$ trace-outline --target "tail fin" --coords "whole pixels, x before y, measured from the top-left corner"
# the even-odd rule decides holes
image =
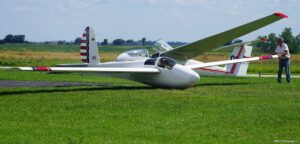
[[[81,44],[80,49],[80,55],[82,62],[87,63],[90,65],[97,65],[100,61],[97,44],[95,37],[95,35],[94,30],[90,27],[86,27],[82,36]]]
[[[239,63],[229,64],[225,66],[227,72],[233,75],[238,76],[243,76],[247,74],[247,70],[248,68],[249,62],[242,62],[244,63]],[[241,45],[240,47],[236,47],[233,51],[230,57],[230,59],[238,59],[251,57],[252,47],[253,46]]]

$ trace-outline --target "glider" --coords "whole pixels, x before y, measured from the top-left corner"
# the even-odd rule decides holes
[[[80,56],[83,63],[75,64],[61,64],[54,67],[17,67],[22,70],[33,71],[62,72],[77,72],[91,74],[96,74],[114,77],[119,77],[143,83],[154,87],[175,88],[187,88],[193,85],[200,80],[200,76],[197,72],[197,70],[206,69],[221,65],[232,64],[232,67],[237,67],[238,63],[268,59],[278,58],[278,55],[272,55],[248,58],[241,58],[242,48],[238,51],[238,59],[234,59],[222,61],[203,63],[196,62],[190,59],[192,59],[205,52],[213,50],[222,47],[224,43],[244,35],[287,17],[287,16],[281,13],[275,13],[270,15],[235,28],[197,41],[174,49],[168,49],[167,51],[149,56],[149,53],[145,50],[133,50],[122,54],[114,61],[110,62],[100,63],[100,59],[94,31],[91,27],[86,27],[83,34],[80,49]],[[234,71],[228,71],[230,72],[234,74]]]

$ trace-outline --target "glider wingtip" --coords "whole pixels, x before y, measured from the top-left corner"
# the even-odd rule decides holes
[[[282,13],[278,12],[277,12],[273,14],[282,18],[288,18],[288,16]]]

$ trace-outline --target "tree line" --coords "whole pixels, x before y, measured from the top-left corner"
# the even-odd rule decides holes
[[[25,41],[25,35],[15,35],[9,34],[7,35],[6,35],[4,39],[0,40],[0,44],[9,43],[24,43],[28,41]]]
[[[111,45],[151,45],[155,43],[155,41],[147,41],[146,38],[143,37],[141,40],[138,40],[136,41],[132,39],[125,40],[120,38],[118,39],[116,39],[111,42],[108,41],[108,39],[104,39],[102,42],[98,42],[98,45],[104,45],[102,46]],[[74,44],[80,44],[81,42],[81,38],[79,37],[74,40]]]
[[[295,36],[293,35],[292,30],[291,28],[286,28],[280,33],[282,34],[276,35],[275,33],[271,33],[268,35],[262,36],[258,36],[258,39],[262,41],[259,41],[255,44],[257,48],[261,49],[263,52],[268,53],[274,52],[277,46],[277,38],[283,38],[285,43],[288,45],[291,54],[296,54],[300,52],[300,34],[299,34]]]
[[[67,44],[80,44],[81,42],[81,38],[79,37],[77,38],[73,41],[60,40],[56,41],[52,41],[36,42],[29,42],[25,40],[26,35],[17,35],[7,34],[4,39],[0,39],[0,44],[11,43],[37,43],[52,44],[56,44],[60,45]],[[122,39],[116,39],[109,42],[108,39],[104,39],[102,42],[98,42],[98,45],[104,45],[102,46],[111,45],[125,45],[136,46],[140,45],[145,46],[150,45],[150,46],[154,45],[156,41],[147,40],[144,36],[141,40],[136,40],[130,39],[126,40]],[[173,42],[167,42],[171,45],[176,46],[182,45],[187,43],[181,42],[177,42],[171,41]]]
[[[4,39],[0,39],[0,44],[11,43],[39,43],[61,45],[76,44],[80,44],[82,39],[79,37],[78,37],[73,41],[60,40],[56,41],[52,41],[36,42],[26,41],[25,38],[27,36],[23,35],[17,35],[7,34]],[[156,41],[148,40],[144,37],[143,38],[139,40],[135,40],[131,39],[126,40],[119,38],[120,39],[115,39],[110,42],[109,41],[108,39],[103,39],[103,41],[96,44],[104,46],[111,45],[119,45],[138,46],[152,46],[154,45]],[[183,42],[171,41],[172,42],[167,42],[172,46],[178,46],[183,45],[188,43]]]
[[[119,38],[120,39],[115,39],[110,42],[109,41],[108,39],[103,39],[103,41],[102,42],[98,42],[98,45],[106,46],[109,45],[120,45],[137,46],[152,46],[157,42],[152,40],[147,40],[144,36],[143,38],[139,40],[127,39],[127,40]],[[176,46],[174,47],[182,45],[187,44],[186,42],[170,41],[171,42],[167,42],[172,46]],[[80,44],[81,40],[81,38],[79,37],[74,40],[74,44]]]

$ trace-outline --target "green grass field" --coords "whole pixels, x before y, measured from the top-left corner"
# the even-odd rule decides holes
[[[219,77],[202,77],[197,85],[186,90],[166,89],[156,89],[142,84],[120,79],[91,76],[81,76],[77,74],[63,75],[46,74],[38,72],[0,71],[0,79],[5,80],[59,81],[68,81],[102,83],[108,83],[112,86],[53,87],[43,88],[0,88],[0,143],[273,143],[277,140],[283,140],[300,142],[300,98],[299,91],[300,79],[293,79],[293,84],[277,84],[275,78],[241,78]]]
[[[154,88],[140,83],[115,78],[92,76],[82,76],[78,74],[49,74],[37,72],[30,72],[6,70],[0,70],[0,80],[47,81],[74,82],[84,82],[110,85],[106,86],[41,87],[7,88],[0,88],[0,143],[68,143],[72,144],[101,143],[209,143],[281,143],[285,142],[294,143],[300,143],[300,79],[292,79],[292,84],[287,84],[284,80],[282,84],[276,84],[276,78],[222,77],[204,77],[193,87],[183,90]],[[23,46],[19,45],[0,45],[0,52],[15,51],[17,55],[22,51],[37,51],[71,53],[78,52],[78,46],[65,47],[59,46],[27,45]],[[29,57],[21,58],[16,59],[0,58],[0,65],[27,65],[53,65],[59,63],[70,63],[79,61],[66,58],[58,59],[33,58]],[[249,71],[255,73],[277,73],[277,61],[250,63]],[[113,53],[120,53],[134,47],[107,47],[106,52]],[[300,72],[300,63],[298,59],[293,59],[292,73]],[[207,60],[215,59],[224,53],[209,53]]]

